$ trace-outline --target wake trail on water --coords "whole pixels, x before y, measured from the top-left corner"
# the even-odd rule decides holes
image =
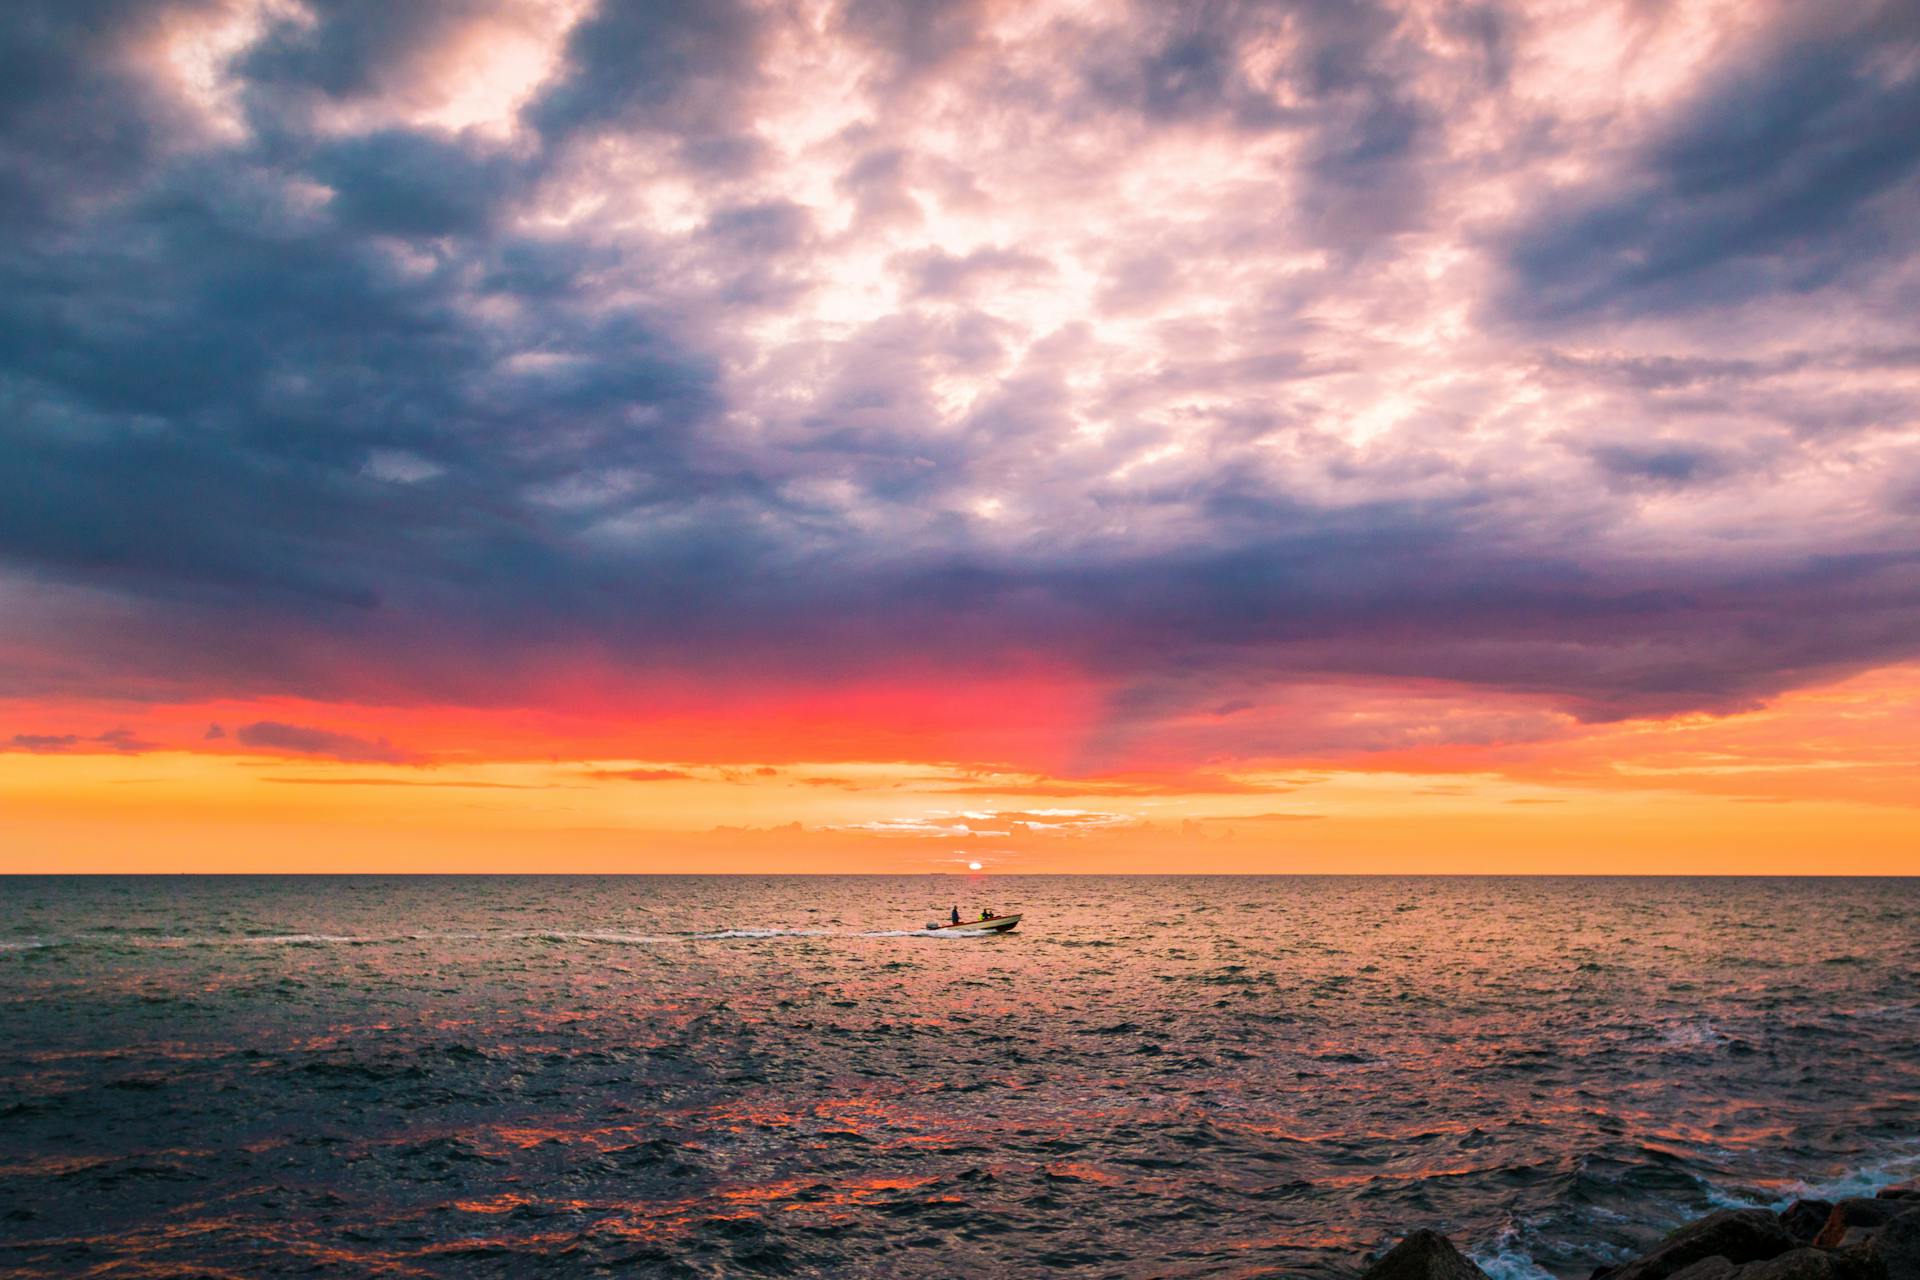
[[[296,947],[389,945],[407,943],[457,941],[512,941],[583,942],[618,945],[666,945],[691,942],[804,938],[918,938],[945,942],[999,936],[992,934],[959,934],[926,930],[868,930],[761,928],[733,928],[720,930],[654,934],[596,931],[537,930],[493,933],[444,933],[426,932],[380,935],[294,933],[263,935],[207,935],[153,936],[98,934],[0,941],[0,954],[27,952],[66,947],[88,947],[165,950],[229,947]]]

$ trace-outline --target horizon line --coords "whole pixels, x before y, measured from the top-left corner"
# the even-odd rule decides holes
[[[974,877],[1021,878],[1324,879],[1472,879],[1669,880],[1692,879],[1743,880],[1830,880],[1849,879],[1920,880],[1920,872],[1837,872],[1815,873],[1676,872],[1665,873],[1436,871],[1432,872],[1353,871],[1349,872],[1154,872],[934,871],[896,872],[610,871],[0,871],[0,879],[192,878],[197,879],[369,878],[386,879],[467,878],[752,878],[765,879]]]

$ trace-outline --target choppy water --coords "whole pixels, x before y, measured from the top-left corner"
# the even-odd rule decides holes
[[[1501,1277],[1578,1276],[1683,1218],[1723,1203],[1775,1203],[1807,1189],[1865,1189],[1920,1172],[1920,881],[1268,878],[377,878],[14,879],[0,893],[0,1271],[19,1274],[751,1275],[1343,1276],[1413,1225],[1439,1226]],[[918,926],[955,903],[1027,912],[1021,932],[995,939],[926,938]]]

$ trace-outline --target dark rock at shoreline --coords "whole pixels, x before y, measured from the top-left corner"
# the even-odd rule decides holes
[[[1596,1274],[1610,1280],[1666,1280],[1696,1263],[1719,1257],[1734,1265],[1768,1260],[1795,1248],[1800,1243],[1772,1213],[1764,1210],[1722,1210],[1673,1231],[1645,1256]]]
[[[1854,1197],[1831,1204],[1817,1200],[1798,1200],[1778,1215],[1762,1209],[1722,1210],[1674,1230],[1645,1255],[1615,1266],[1596,1268],[1591,1280],[1920,1280],[1920,1187],[1887,1188],[1874,1198]],[[1414,1232],[1367,1270],[1364,1280],[1486,1280],[1485,1273],[1458,1252],[1445,1237],[1425,1230]]]
[[[1886,1272],[1878,1262],[1862,1250],[1830,1250],[1808,1247],[1794,1250],[1768,1261],[1739,1268],[1733,1273],[1739,1280],[1886,1280]]]
[[[1920,1280],[1920,1204],[1912,1199],[1894,1201],[1908,1206],[1907,1211],[1895,1218],[1872,1237],[1864,1247],[1864,1252],[1883,1267],[1887,1280]]]
[[[1782,1225],[1801,1243],[1811,1244],[1823,1229],[1834,1207],[1831,1202],[1818,1199],[1803,1199],[1795,1201],[1779,1215]]]
[[[1832,1256],[1824,1250],[1808,1247],[1793,1250],[1767,1261],[1738,1269],[1737,1273],[1741,1280],[1839,1280]]]
[[[1421,1229],[1409,1235],[1368,1269],[1362,1280],[1490,1280],[1483,1271],[1458,1251],[1446,1237],[1430,1230]]]
[[[1762,1210],[1721,1211],[1678,1229],[1642,1257],[1617,1266],[1596,1269],[1597,1280],[1920,1280],[1920,1196],[1883,1195],[1873,1198],[1850,1198],[1831,1205],[1815,1200],[1797,1201],[1777,1216]]]
[[[1915,1207],[1904,1199],[1850,1198],[1837,1202],[1813,1243],[1822,1248],[1837,1248],[1860,1242],[1905,1212],[1910,1212]]]

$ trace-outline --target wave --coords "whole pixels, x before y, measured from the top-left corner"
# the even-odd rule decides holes
[[[216,947],[281,946],[360,946],[414,942],[465,941],[510,941],[583,942],[622,945],[667,945],[687,942],[800,938],[924,938],[942,941],[998,936],[989,934],[957,934],[917,929],[881,930],[804,929],[764,927],[658,934],[629,933],[607,930],[540,930],[491,933],[441,933],[421,932],[381,935],[298,933],[241,936],[227,935],[130,936],[119,934],[90,934],[23,941],[0,941],[0,952],[18,952],[63,947],[97,947],[150,950],[170,950]]]
[[[1857,1197],[1872,1197],[1882,1188],[1906,1182],[1920,1169],[1920,1150],[1908,1150],[1860,1166],[1824,1180],[1810,1182],[1796,1179],[1782,1184],[1788,1190],[1774,1198],[1744,1190],[1722,1188],[1705,1179],[1701,1180],[1706,1199],[1716,1208],[1743,1209],[1763,1208],[1778,1212],[1800,1199],[1835,1201]]]
[[[1793,1182],[1794,1192],[1766,1205],[1776,1210],[1784,1208],[1796,1199],[1820,1199],[1834,1201],[1850,1197],[1873,1196],[1882,1188],[1902,1183],[1920,1171],[1920,1149],[1912,1149],[1871,1162],[1827,1180],[1811,1183]]]
[[[602,932],[548,933],[539,936],[555,939],[626,943],[667,943],[722,940],[752,940],[794,938],[900,938],[911,937],[947,941],[962,937],[976,938],[995,935],[977,934],[967,935],[924,930],[848,930],[760,928],[737,928],[714,931],[656,935],[636,935]]]
[[[1472,1251],[1467,1255],[1492,1280],[1556,1280],[1554,1274],[1539,1265],[1525,1250],[1514,1247],[1496,1248],[1495,1252]]]
[[[1516,1224],[1508,1223],[1488,1248],[1468,1251],[1468,1257],[1493,1280],[1555,1280],[1554,1274],[1541,1266],[1521,1244],[1521,1230]]]
[[[1714,1048],[1731,1042],[1731,1038],[1717,1029],[1710,1018],[1698,1016],[1665,1027],[1658,1036],[1656,1046],[1661,1049],[1689,1051]]]

